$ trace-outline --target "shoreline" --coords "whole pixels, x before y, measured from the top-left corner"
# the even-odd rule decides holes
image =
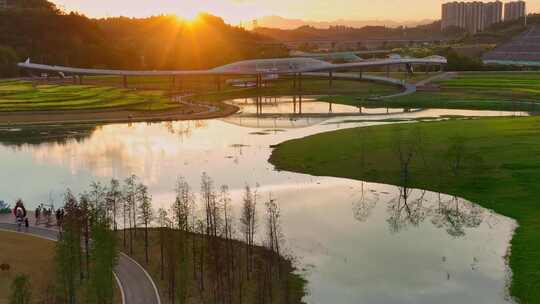
[[[65,110],[33,111],[0,112],[0,127],[29,125],[71,124],[106,123],[124,123],[147,122],[177,121],[186,120],[201,120],[227,117],[237,112],[239,108],[235,106],[221,102],[219,104],[220,108],[213,106],[198,104],[190,104],[187,108],[183,108],[168,110],[160,110],[152,111],[121,109],[100,109],[78,110]]]

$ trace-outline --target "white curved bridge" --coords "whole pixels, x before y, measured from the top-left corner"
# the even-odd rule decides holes
[[[338,64],[334,64],[311,58],[291,58],[269,59],[261,59],[241,61],[206,70],[164,70],[160,71],[152,70],[143,70],[139,71],[133,70],[93,69],[68,67],[33,63],[28,60],[17,65],[23,69],[35,71],[59,73],[73,75],[101,75],[124,76],[164,76],[213,75],[217,76],[222,75],[277,75],[297,74],[313,72],[329,72],[350,69],[360,69],[370,67],[400,65],[437,65],[441,66],[447,63],[446,58],[439,56],[431,56],[424,58],[396,58],[368,60],[357,62]]]

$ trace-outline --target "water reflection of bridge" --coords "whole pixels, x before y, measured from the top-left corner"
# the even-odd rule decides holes
[[[420,111],[419,109],[368,108],[352,105],[346,105],[317,100],[315,96],[299,96],[263,97],[245,98],[232,100],[228,102],[239,107],[240,111],[236,114],[230,117],[224,118],[223,121],[242,126],[260,128],[298,128],[305,127],[320,123],[332,118],[352,116],[362,116],[366,117],[381,116],[387,117],[389,116]]]
[[[238,115],[234,115],[229,117],[223,118],[222,121],[239,126],[246,127],[270,129],[268,128],[279,129],[290,129],[303,128],[311,126],[316,125],[325,121],[331,117],[312,117],[308,116],[302,117],[285,117],[276,115],[271,117],[259,117],[253,116],[253,117]]]

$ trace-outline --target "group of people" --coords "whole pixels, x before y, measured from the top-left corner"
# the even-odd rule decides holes
[[[44,219],[47,225],[51,225],[51,219],[54,214],[56,220],[56,224],[60,227],[62,223],[64,216],[64,209],[57,209],[55,212],[52,207],[46,208],[44,204],[40,204],[34,211],[35,225],[39,225],[42,223],[42,219]],[[15,218],[16,223],[20,226],[24,225],[25,227],[29,228],[29,221],[27,217],[27,212],[23,202],[20,198],[15,202],[15,206],[13,209],[13,214]]]

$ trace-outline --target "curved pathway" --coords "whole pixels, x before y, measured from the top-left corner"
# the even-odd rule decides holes
[[[117,264],[114,271],[115,276],[118,282],[122,297],[122,304],[161,304],[159,294],[156,286],[150,276],[143,267],[127,255],[120,253]],[[19,232],[17,225],[10,223],[0,222],[0,230],[22,233],[54,241],[58,241],[58,230],[35,227],[24,228]]]
[[[406,82],[405,80],[381,76],[367,75],[363,74],[363,75],[351,73],[334,73],[333,75],[334,79],[353,80],[365,80],[384,83],[403,87],[404,91],[395,94],[371,98],[375,100],[379,100],[399,97],[409,95],[414,93],[417,91],[417,87],[420,86],[425,85],[433,81],[444,78],[454,74],[446,72],[446,73],[437,74],[429,78],[422,80],[415,84]],[[328,77],[328,73],[306,73],[305,75],[321,77]]]

